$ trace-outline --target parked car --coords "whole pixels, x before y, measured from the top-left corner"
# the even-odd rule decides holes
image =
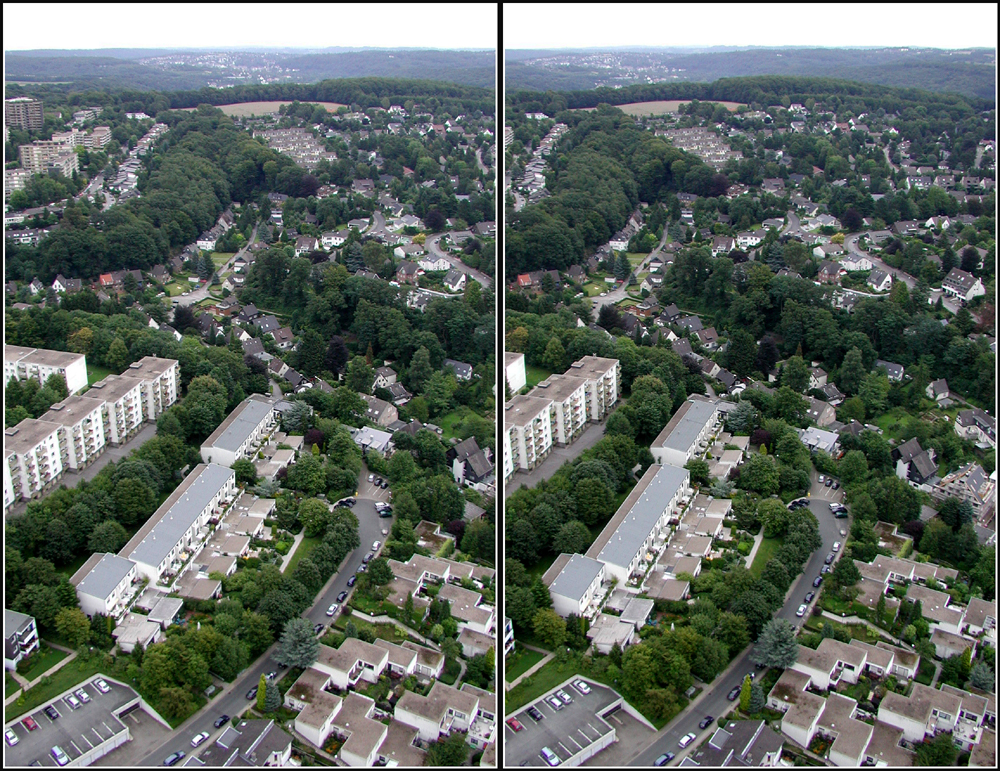
[[[82,705],[80,701],[72,694],[68,694],[65,698],[67,702],[74,710],[80,708]]]
[[[217,718],[214,722],[214,726],[216,729],[221,727],[227,723],[230,719],[229,715],[224,714]]]
[[[688,733],[679,740],[678,745],[681,748],[685,748],[689,745],[695,740],[696,736],[694,733]]]
[[[523,730],[523,726],[516,718],[512,717],[506,720],[506,723],[513,731],[518,732]]]
[[[24,727],[29,731],[37,730],[38,725],[32,717],[28,716],[23,718],[21,722]]]
[[[818,482],[821,484],[823,484],[825,480],[825,476],[821,474],[818,478]]]
[[[192,738],[191,743],[191,747],[197,747],[209,738],[209,733],[203,731]]]
[[[543,719],[543,715],[536,707],[532,706],[526,710],[530,717],[532,717],[535,721],[539,721]]]
[[[832,487],[832,489],[836,490],[839,489],[840,485],[839,486],[839,481],[834,481]]]
[[[258,690],[258,686],[253,686],[246,694],[246,700],[252,700],[256,698]]]
[[[366,555],[363,559],[363,564],[366,564],[371,561],[371,560],[374,556],[375,555],[371,552],[370,552],[366,554]]]
[[[381,546],[381,542],[377,540],[373,542],[372,549],[373,552],[377,552]]]
[[[166,766],[173,766],[185,757],[185,753],[182,751],[173,753],[165,759],[163,765]]]
[[[807,604],[800,604],[796,612],[796,617],[803,617],[807,610]]]
[[[547,702],[554,710],[559,711],[563,709],[563,705],[559,698],[555,696],[551,696],[546,699]]]
[[[51,748],[50,752],[53,757],[59,766],[64,766],[68,764],[69,758],[59,745],[57,745]]]
[[[573,701],[569,694],[564,691],[566,690],[559,690],[556,694],[565,704],[569,704]]]
[[[847,518],[848,514],[846,510],[840,510],[835,514],[835,518]]]
[[[830,565],[826,564],[824,564],[821,568],[821,575],[824,575],[831,571]]]
[[[582,694],[586,695],[590,693],[591,689],[586,682],[581,680],[576,680],[573,684]]]
[[[327,616],[330,617],[336,614],[337,610],[339,609],[339,605],[336,603],[332,603],[329,607],[326,613]]]
[[[59,712],[51,705],[44,708],[45,714],[52,720],[57,720],[60,716]]]
[[[373,483],[375,478],[373,473],[370,473],[368,477],[368,481],[369,483]]]
[[[276,671],[272,671],[268,673],[267,672],[266,679],[269,680],[273,680],[277,677],[277,673]]]
[[[833,552],[829,552],[825,559],[825,563],[828,565],[831,564],[835,557],[835,553]]]
[[[735,701],[740,695],[741,690],[741,686],[736,686],[731,690],[727,696],[728,701]]]
[[[338,601],[342,603],[343,602],[347,599],[348,593],[347,591],[343,591],[338,594],[337,599]]]
[[[821,574],[814,579],[813,583],[813,587],[819,587],[823,580],[823,578]]]
[[[545,760],[549,765],[554,767],[559,765],[561,761],[559,757],[552,750],[547,747],[542,747],[541,754]]]
[[[832,545],[832,550],[833,552],[837,552],[839,551],[841,546],[841,542],[837,541]]]
[[[110,692],[110,688],[106,682],[102,678],[98,678],[93,681],[94,686],[102,693],[106,694]]]
[[[667,752],[657,757],[653,764],[653,765],[658,767],[665,765],[676,756],[671,752]]]
[[[381,510],[377,515],[381,518],[387,518],[392,517],[392,508],[387,506]]]
[[[825,485],[827,487],[831,487],[833,482],[834,481],[830,478],[827,478]]]
[[[812,601],[812,600],[815,596],[815,592],[811,591],[806,594],[804,601],[807,603]]]
[[[367,571],[367,566],[366,564],[362,564],[356,569],[356,573],[363,573]]]
[[[699,728],[704,729],[711,725],[715,718],[709,715],[704,717],[699,723]]]
[[[318,635],[322,632],[324,628],[324,624],[316,624],[314,627],[314,634]],[[252,697],[247,697],[250,698],[254,698]]]
[[[91,699],[88,693],[82,688],[75,691],[75,695],[79,698],[82,703],[88,703]]]
[[[355,574],[351,576],[350,576],[347,582],[348,587],[353,587],[357,580],[357,575]]]
[[[9,746],[13,746],[17,744],[19,740],[15,732],[10,728],[6,728],[4,732],[5,740]]]

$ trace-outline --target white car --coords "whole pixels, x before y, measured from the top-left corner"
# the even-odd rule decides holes
[[[696,736],[694,733],[688,733],[683,737],[679,740],[678,745],[681,748],[685,748],[695,740]]]
[[[573,684],[580,693],[586,695],[591,692],[591,688],[585,681],[581,680],[576,680]]]
[[[91,700],[89,694],[82,688],[75,691],[75,695],[79,698],[81,702],[86,703]]]
[[[331,616],[335,615],[340,606],[336,602],[329,607],[326,613],[327,616]]]
[[[603,297],[607,296],[607,292],[602,292],[601,291],[600,296]]]
[[[824,475],[819,475],[818,480],[819,483],[822,484],[825,482],[825,478]]]
[[[97,678],[93,683],[96,688],[102,693],[106,694],[110,692],[110,688],[106,682],[101,678]]]
[[[5,740],[9,746],[13,746],[18,743],[19,739],[15,732],[10,728],[6,728],[4,732]]]
[[[65,698],[70,705],[73,709],[77,709],[82,706],[81,702],[72,694],[68,694]]]
[[[368,477],[368,482],[371,483],[374,481],[374,474],[372,473],[370,473]]]
[[[796,612],[796,617],[803,617],[807,610],[807,604],[800,604]]]
[[[197,747],[209,738],[209,732],[202,732],[197,735],[191,740],[191,747]]]
[[[372,548],[372,552],[377,552],[381,545],[380,541],[377,540],[373,542]]]
[[[832,547],[832,551],[835,552],[839,551],[841,544],[838,540],[836,543],[835,541]]]

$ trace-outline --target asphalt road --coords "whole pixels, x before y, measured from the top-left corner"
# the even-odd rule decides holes
[[[694,706],[690,706],[661,731],[650,744],[639,752],[629,765],[650,766],[657,757],[666,752],[674,752],[678,756],[668,765],[678,765],[685,756],[693,752],[717,727],[717,720],[705,729],[698,729],[699,720],[708,715],[719,718],[735,706],[726,698],[732,689],[741,685],[746,674],[751,673],[760,676],[767,670],[756,670],[750,659],[751,645],[731,663],[728,669],[707,687]],[[802,573],[792,584],[786,596],[785,604],[773,616],[786,619],[799,628],[803,620],[796,617],[796,609],[803,603],[806,592],[815,591],[811,583],[819,575],[825,559],[835,541],[845,542],[847,537],[840,532],[848,533],[850,519],[835,519],[829,508],[830,501],[842,501],[842,490],[835,491],[818,483],[818,474],[814,469],[811,474],[813,482],[810,492],[810,509],[818,520],[822,544],[809,558]],[[696,740],[684,750],[679,750],[678,741],[690,731],[696,734]],[[843,552],[842,548],[837,554],[838,559]]]
[[[199,285],[197,289],[190,290],[187,294],[171,298],[172,304],[176,306],[187,306],[195,304],[205,299],[210,296],[211,284]],[[222,266],[218,270],[220,279],[224,279],[230,270],[235,259],[245,253],[255,241],[258,226],[256,224],[249,241]]]
[[[442,258],[446,260],[456,269],[462,271],[488,289],[492,283],[490,277],[479,271],[468,266],[456,257],[444,250],[440,248],[439,243],[444,234],[437,234],[426,239],[425,245],[430,254],[436,258]]]
[[[288,670],[280,670],[274,656],[278,647],[274,644],[229,686],[223,696],[218,696],[174,731],[169,739],[140,761],[143,766],[159,766],[169,754],[178,751],[194,754],[211,745],[225,728],[215,729],[212,724],[222,714],[236,716],[252,704],[245,696],[251,688],[259,684],[261,674],[277,671],[280,679]],[[359,477],[357,504],[352,508],[359,521],[360,546],[345,557],[341,572],[335,573],[319,593],[314,603],[302,615],[314,624],[327,624],[333,620],[325,615],[327,609],[341,591],[350,591],[346,581],[362,563],[362,559],[371,549],[373,542],[377,540],[383,543],[394,518],[378,518],[374,505],[377,500],[387,500],[389,492],[368,483],[368,470],[364,465]],[[203,731],[209,731],[210,737],[197,751],[190,746],[191,738]]]
[[[787,215],[788,222],[785,227],[781,232],[782,235],[798,230],[800,227],[800,220],[794,211],[788,211],[786,217]]]

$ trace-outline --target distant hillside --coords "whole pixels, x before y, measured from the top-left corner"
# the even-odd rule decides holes
[[[668,50],[650,51],[603,52],[614,57],[614,62],[601,61],[602,51],[557,52],[549,51],[528,52],[520,51],[508,53],[506,76],[507,90],[584,90],[602,86],[618,86],[647,82],[647,78],[671,83],[710,82],[723,78],[768,75],[819,76],[897,87],[916,88],[937,92],[948,92],[993,100],[995,96],[995,51],[976,49],[961,53],[932,49],[762,49],[694,53]]]
[[[105,56],[29,56],[7,54],[5,61],[6,70],[5,75],[6,82],[19,81],[43,83],[58,82],[70,82],[75,90],[96,89],[131,89],[143,91],[161,91],[190,90],[206,87],[213,74],[211,70],[168,71],[143,65],[129,60]]]
[[[303,83],[335,78],[364,77],[380,77],[431,80],[488,88],[495,88],[495,56],[494,52],[454,51],[366,51],[336,54],[311,54],[286,58],[281,61],[282,66],[299,70],[297,76]]]

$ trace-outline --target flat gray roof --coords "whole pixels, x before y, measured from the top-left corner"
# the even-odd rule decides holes
[[[152,356],[147,356],[137,362],[133,363],[121,374],[125,376],[138,377],[147,377],[154,378],[168,371],[178,364],[178,360],[168,359]]]
[[[167,499],[119,554],[133,560],[154,566],[158,566],[213,498],[235,473],[232,469],[216,464],[199,464]]]
[[[26,418],[13,427],[4,431],[4,453],[8,456],[12,453],[23,454],[31,451],[42,441],[56,432],[59,428],[56,424],[44,421]]]
[[[583,378],[554,374],[538,384],[528,395],[563,402],[578,390],[584,388],[587,381]]]
[[[526,426],[552,403],[552,399],[521,395],[515,395],[510,401],[506,402],[504,409],[504,421],[506,425]]]
[[[70,396],[55,404],[39,418],[46,422],[68,426],[74,425],[95,411],[99,410],[104,406],[104,401],[84,396]]]
[[[138,379],[131,377],[123,377],[116,375],[109,375],[103,380],[92,385],[88,395],[94,398],[99,398],[111,402],[116,402],[133,390],[141,387],[141,383]]]
[[[91,570],[77,586],[77,590],[98,598],[106,599],[125,577],[134,566],[132,561],[111,553],[105,553]]]
[[[66,368],[78,360],[86,359],[83,354],[41,349],[34,349],[11,346],[5,346],[5,359],[13,359],[17,361],[23,361],[53,367]],[[13,357],[8,356],[8,352],[13,353]]]
[[[550,593],[556,593],[574,600],[582,598],[586,591],[603,568],[603,563],[581,554],[572,554],[567,562],[549,587]]]
[[[202,447],[213,447],[230,451],[236,451],[264,419],[273,408],[272,403],[249,398],[232,412],[214,432],[203,443]]]
[[[619,360],[615,359],[587,355],[572,364],[566,373],[578,377],[585,377],[589,379],[595,379],[604,375],[609,371],[617,367]]]
[[[621,508],[629,507],[621,518],[616,514],[605,529],[614,528],[606,539],[604,531],[586,556],[591,556],[595,546],[604,539],[604,544],[596,556],[599,561],[625,567],[629,565],[653,530],[668,503],[680,488],[686,485],[689,478],[689,470],[669,465],[652,465],[636,489],[642,489],[633,504],[627,498]],[[652,476],[645,480],[654,469]]]
[[[508,366],[516,361],[525,359],[523,353],[505,352],[505,366]]]
[[[692,445],[699,434],[710,421],[717,410],[716,404],[701,401],[687,400],[675,414],[654,441],[651,447],[662,447],[686,452]]]

